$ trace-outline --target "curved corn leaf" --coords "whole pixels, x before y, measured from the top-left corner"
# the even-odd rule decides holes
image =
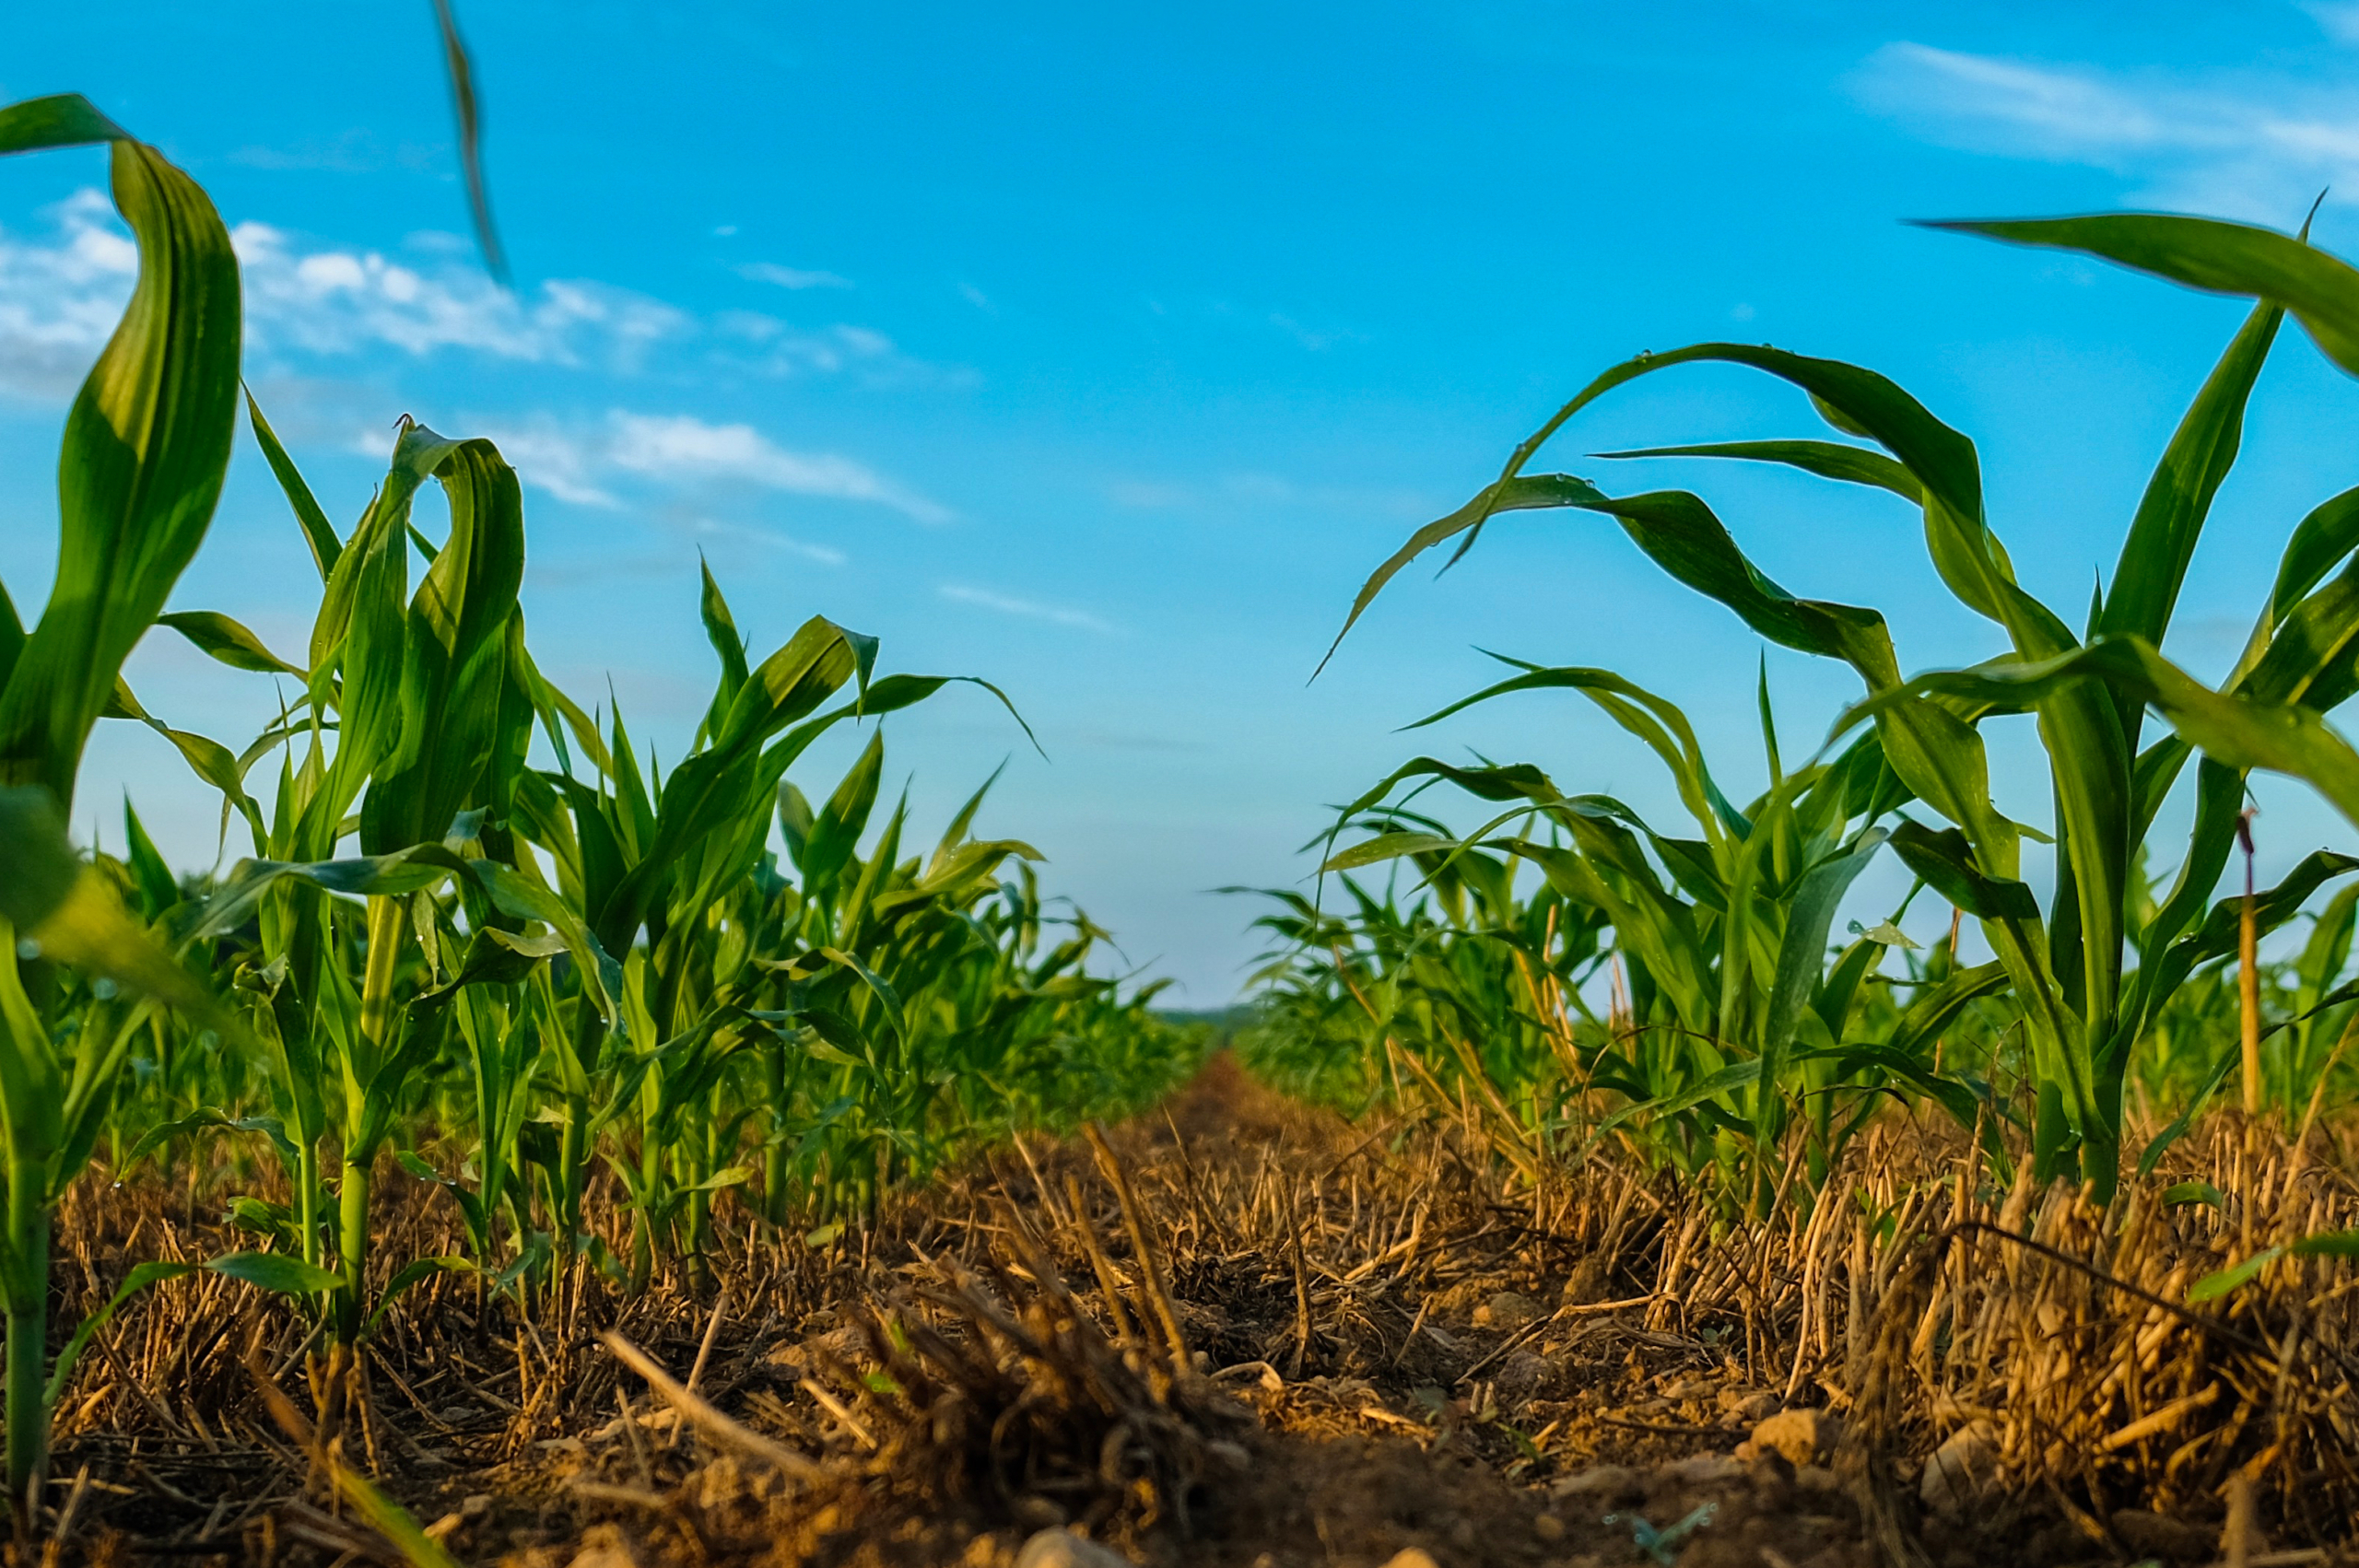
[[[234,425],[241,322],[239,274],[228,232],[205,193],[154,149],[131,138],[76,94],[0,109],[0,153],[101,142],[110,143],[114,202],[138,241],[139,270],[130,304],[68,413],[59,469],[62,534],[52,593],[44,613],[18,649],[0,696],[0,784],[40,784],[69,809],[87,735],[111,697],[121,664],[150,626],[209,526],[225,473]]]

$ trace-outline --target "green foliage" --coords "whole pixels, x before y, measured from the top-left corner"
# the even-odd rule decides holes
[[[1608,670],[1532,666],[1445,711],[1529,690],[1576,689],[1652,750],[1668,768],[1696,837],[1661,833],[1616,800],[1562,792],[1538,767],[1412,761],[1345,811],[1377,835],[1327,860],[1331,874],[1407,857],[1427,876],[1482,854],[1501,884],[1524,862],[1602,930],[1616,996],[1608,1019],[1566,1017],[1557,1097],[1609,1095],[1571,1118],[1595,1135],[1676,1129],[1653,1156],[1719,1179],[1756,1205],[1787,1170],[1791,1130],[1817,1173],[1877,1095],[1933,1099],[2005,1159],[2005,1123],[2025,1122],[2040,1179],[2089,1178],[2107,1195],[2118,1182],[2129,1089],[2167,1088],[2190,1115],[2236,1064],[2221,1054],[2219,966],[2234,958],[2245,916],[2266,936],[2359,860],[2321,850],[2253,901],[2212,900],[2231,856],[2250,769],[2299,776],[2359,823],[2359,759],[2323,717],[2359,688],[2359,492],[2333,497],[2294,527],[2245,652],[2220,688],[2206,687],[2159,654],[2214,497],[2236,458],[2247,404],[2287,310],[2339,364],[2359,372],[2359,273],[2294,237],[2207,220],[2125,216],[1961,227],[2012,241],[2079,249],[2190,285],[2258,298],[2165,450],[2081,632],[2022,585],[1988,519],[1975,446],[1886,377],[1859,367],[1764,346],[1715,343],[1636,357],[1600,375],[1515,450],[1496,481],[1409,539],[1359,591],[1345,633],[1402,567],[1453,538],[1461,556],[1497,514],[1543,509],[1608,519],[1670,576],[1727,608],[1768,642],[1850,666],[1865,688],[1820,759],[1787,773],[1766,732],[1768,789],[1740,812],[1720,795],[1678,709]],[[1837,438],[1667,446],[1610,456],[1765,462],[1893,496],[1919,513],[1930,562],[1951,594],[2000,634],[1990,658],[1971,667],[1905,678],[1881,612],[1791,594],[1760,571],[1704,498],[1682,490],[1614,497],[1580,476],[1524,473],[1540,448],[1601,397],[1644,377],[1695,363],[1747,367],[1802,392]],[[1424,911],[1376,903],[1346,879],[1359,913],[1337,922],[1307,903],[1271,921],[1294,945],[1276,960],[1265,1049],[1279,1062],[1337,1032],[1369,1063],[1410,1054],[1427,994],[1479,991],[1463,975],[1435,986]],[[2285,986],[2258,1095],[2297,1125],[2316,1112],[2354,1013],[2338,979],[2350,953],[2351,894],[2321,911]],[[1938,954],[1887,976],[1892,920],[1828,954],[1830,918],[1852,877],[1885,847],[1935,895],[1978,924],[1995,962],[1960,970]],[[2018,713],[2036,717],[2055,817],[2048,834],[2013,821],[1994,806],[1981,727]],[[1395,789],[1445,781],[1505,810],[1470,836],[1385,819]],[[2165,802],[2197,756],[2192,827],[2176,848],[2156,826]],[[2025,837],[2055,844],[2055,878],[2044,895],[2022,879]],[[2008,1036],[2027,1109],[1993,1086]],[[2148,883],[2149,857],[2177,864],[2167,889]],[[1483,1092],[1511,1098],[1537,1080],[1508,1075]],[[2144,1169],[2185,1127],[2184,1117],[2147,1149]],[[1485,917],[1499,930],[1519,924],[1511,905]]]
[[[371,1334],[406,1292],[439,1274],[477,1274],[488,1290],[538,1292],[575,1258],[641,1281],[659,1267],[696,1270],[732,1191],[780,1245],[797,1247],[1010,1129],[1122,1111],[1161,1092],[1202,1058],[1206,1035],[1153,1016],[1155,987],[1103,973],[1106,933],[1041,897],[1026,843],[976,837],[980,790],[927,852],[912,852],[906,806],[880,813],[886,717],[960,682],[1008,701],[974,677],[878,674],[875,641],[815,616],[765,660],[751,661],[719,584],[705,573],[699,611],[722,670],[694,743],[665,770],[640,759],[618,711],[596,720],[539,673],[518,602],[527,541],[518,479],[495,446],[402,421],[382,484],[342,534],[251,397],[242,406],[322,587],[309,643],[288,659],[224,614],[163,608],[211,520],[240,410],[239,274],[225,229],[195,184],[76,97],[0,109],[0,153],[103,141],[112,147],[116,200],[141,247],[137,288],[65,424],[57,579],[31,629],[0,600],[0,1147],[6,1184],[0,1281],[8,1316],[7,1459],[12,1497],[38,1483],[49,1415],[88,1340],[133,1293],[197,1266],[145,1265],[47,1366],[48,1237],[54,1202],[102,1146],[119,1170],[183,1159],[237,1180],[259,1158],[283,1164],[293,1201],[226,1192],[229,1219],[261,1243],[201,1266],[290,1298],[343,1347]],[[78,855],[65,833],[84,743],[102,716],[144,723],[168,740],[247,835],[252,852],[219,877],[176,881],[126,802],[123,856]],[[118,673],[150,627],[164,626],[230,672],[266,674],[296,694],[241,750],[151,716]],[[460,1208],[470,1255],[370,1261],[372,1184],[388,1149],[406,1178],[437,1183]],[[816,812],[792,777],[811,744],[839,725],[871,729],[858,762]],[[630,1208],[630,1246],[612,1252],[586,1203],[598,1170],[614,1172]],[[474,180],[473,101],[448,12],[443,17]],[[429,540],[411,514],[429,483],[448,499],[449,532]]]

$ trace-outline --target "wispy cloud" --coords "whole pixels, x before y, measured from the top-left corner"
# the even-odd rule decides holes
[[[137,250],[113,219],[107,199],[93,190],[84,190],[51,210],[55,233],[47,240],[26,240],[0,232],[0,390],[43,402],[69,396],[112,331],[136,275]]]
[[[552,416],[487,429],[526,483],[574,503],[616,509],[627,505],[626,490],[675,491],[733,486],[882,505],[926,524],[946,522],[956,516],[948,508],[847,456],[783,449],[746,423],[714,424],[688,415],[665,415],[613,410],[601,422],[562,423]],[[381,434],[370,431],[368,451],[381,450]]]
[[[831,568],[844,565],[848,556],[840,550],[803,541],[774,529],[698,517],[688,526],[698,534],[754,544],[772,551]]]
[[[934,365],[903,354],[890,337],[874,330],[844,322],[810,330],[757,311],[726,311],[713,318],[713,329],[726,345],[715,357],[732,368],[776,377],[847,374],[865,385],[968,385],[977,379],[969,369]]]
[[[1047,604],[967,584],[942,584],[938,591],[941,598],[1012,616],[1037,620],[1104,635],[1115,635],[1119,628],[1101,617],[1082,610]]]
[[[501,288],[478,270],[445,258],[428,268],[405,264],[375,252],[331,248],[305,249],[285,231],[250,221],[233,229],[247,298],[252,347],[331,356],[386,345],[422,356],[441,348],[459,348],[520,361],[565,365],[598,360],[629,369],[658,342],[689,336],[695,330],[694,317],[657,299],[588,280],[548,280],[529,298]]]
[[[2321,78],[2265,82],[2253,77],[2130,76],[2077,64],[2061,65],[1965,53],[1902,41],[1883,47],[1864,64],[1852,84],[1862,101],[1937,140],[1976,150],[2107,168],[2138,181],[2130,199],[2284,225],[2294,221],[2321,186],[2349,187],[2359,175],[2359,113],[2341,84]],[[2327,30],[2344,41],[2359,41],[2359,6],[2309,6]]]
[[[737,311],[704,318],[660,299],[591,279],[556,279],[521,295],[501,288],[480,270],[464,238],[428,231],[415,236],[394,253],[306,240],[280,228],[250,220],[231,230],[242,274],[247,352],[252,373],[276,376],[392,347],[416,358],[457,352],[519,363],[628,374],[660,363],[764,376],[850,375],[872,385],[968,385],[971,371],[933,366],[903,353],[886,335],[851,322],[804,328],[759,312]],[[46,233],[0,233],[0,393],[49,403],[69,394],[114,327],[137,274],[137,250],[103,194],[88,188],[48,209]],[[772,267],[763,279],[802,288],[850,287],[833,275]]]
[[[795,291],[813,289],[847,289],[855,287],[851,280],[830,271],[799,269],[766,262],[752,262],[738,265],[734,270],[743,277]]]
[[[414,170],[428,168],[450,156],[449,147],[405,143],[389,150],[370,130],[353,127],[331,138],[308,138],[286,146],[245,146],[228,155],[229,162],[272,171],[373,172],[393,164]]]

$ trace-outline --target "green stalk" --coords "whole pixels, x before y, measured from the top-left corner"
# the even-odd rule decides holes
[[[338,1334],[346,1343],[357,1338],[362,1322],[369,1234],[369,1213],[374,1146],[361,1147],[356,1141],[368,1110],[364,1093],[349,1085],[345,1155],[339,1192],[339,1254],[343,1281],[336,1305]],[[360,1032],[376,1061],[382,1061],[392,1049],[393,993],[405,920],[401,899],[371,895],[368,905],[368,937],[359,1017]]]
[[[6,1302],[7,1316],[6,1422],[9,1494],[16,1508],[23,1509],[46,1456],[48,1413],[44,1400],[50,1218],[43,1200],[44,1162],[19,1158],[11,1161],[8,1173]]]
[[[337,1295],[337,1329],[339,1338],[347,1343],[357,1339],[361,1327],[369,1239],[369,1214],[371,1174],[370,1158],[346,1159],[339,1193],[339,1254],[344,1282]]]
[[[298,1149],[297,1198],[305,1263],[316,1267],[324,1266],[321,1232],[321,1177],[317,1142],[307,1138]]]

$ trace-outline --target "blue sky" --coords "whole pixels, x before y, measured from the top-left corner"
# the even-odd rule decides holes
[[[1417,749],[1542,761],[1562,782],[1674,810],[1645,758],[1573,701],[1526,699],[1408,738],[1391,731],[1488,678],[1478,645],[1551,662],[1610,662],[1688,706],[1734,787],[1755,778],[1751,638],[1593,521],[1514,519],[1448,578],[1403,577],[1316,684],[1306,683],[1362,578],[1414,526],[1463,500],[1526,432],[1593,371],[1635,351],[1727,336],[1856,359],[1890,373],[1981,444],[1996,526],[2035,590],[2074,607],[2112,558],[2147,470],[2241,310],[2076,261],[1926,232],[1902,219],[2154,206],[2293,225],[2322,186],[2321,242],[2359,251],[2359,6],[1513,5],[1002,8],[462,4],[487,105],[488,170],[517,290],[492,287],[471,250],[429,6],[103,4],[12,18],[0,96],[79,90],[191,170],[239,229],[249,289],[249,380],[333,511],[356,516],[405,411],[449,433],[496,436],[527,482],[529,630],[544,668],[587,703],[612,696],[664,757],[685,743],[712,677],[694,604],[701,549],[761,654],[814,612],[880,636],[890,668],[986,674],[1006,687],[1042,736],[1045,762],[983,698],[956,693],[890,722],[889,759],[929,821],[1011,757],[982,827],[1037,842],[1049,877],[1201,1006],[1233,995],[1251,952],[1250,904],[1210,889],[1300,881],[1323,811]],[[1543,460],[1622,489],[1693,485],[1789,588],[1884,609],[1913,667],[1987,657],[1992,634],[1945,599],[1901,509],[1788,477],[1592,461],[1612,447],[1811,430],[1800,401],[1731,370],[1668,375],[1587,415]],[[54,441],[65,405],[128,286],[96,153],[0,162],[0,574],[29,614],[53,555]],[[2174,653],[2212,674],[2230,661],[2300,512],[2347,483],[2353,388],[2288,335],[2190,584]],[[238,614],[276,646],[299,649],[317,583],[256,452],[242,448],[210,542],[174,602]],[[76,815],[106,837],[124,786],[178,860],[213,859],[214,808],[158,740],[111,725],[93,748]],[[253,733],[275,703],[269,680],[227,673],[157,639],[130,672],[152,711],[228,739]],[[1792,753],[1852,692],[1844,673],[1775,651],[1768,667]],[[2297,790],[2275,790],[2260,832],[2271,863],[2349,834]],[[2036,821],[2041,790],[2019,733],[2001,737],[2003,804]],[[830,752],[802,775],[824,789],[846,756]]]

